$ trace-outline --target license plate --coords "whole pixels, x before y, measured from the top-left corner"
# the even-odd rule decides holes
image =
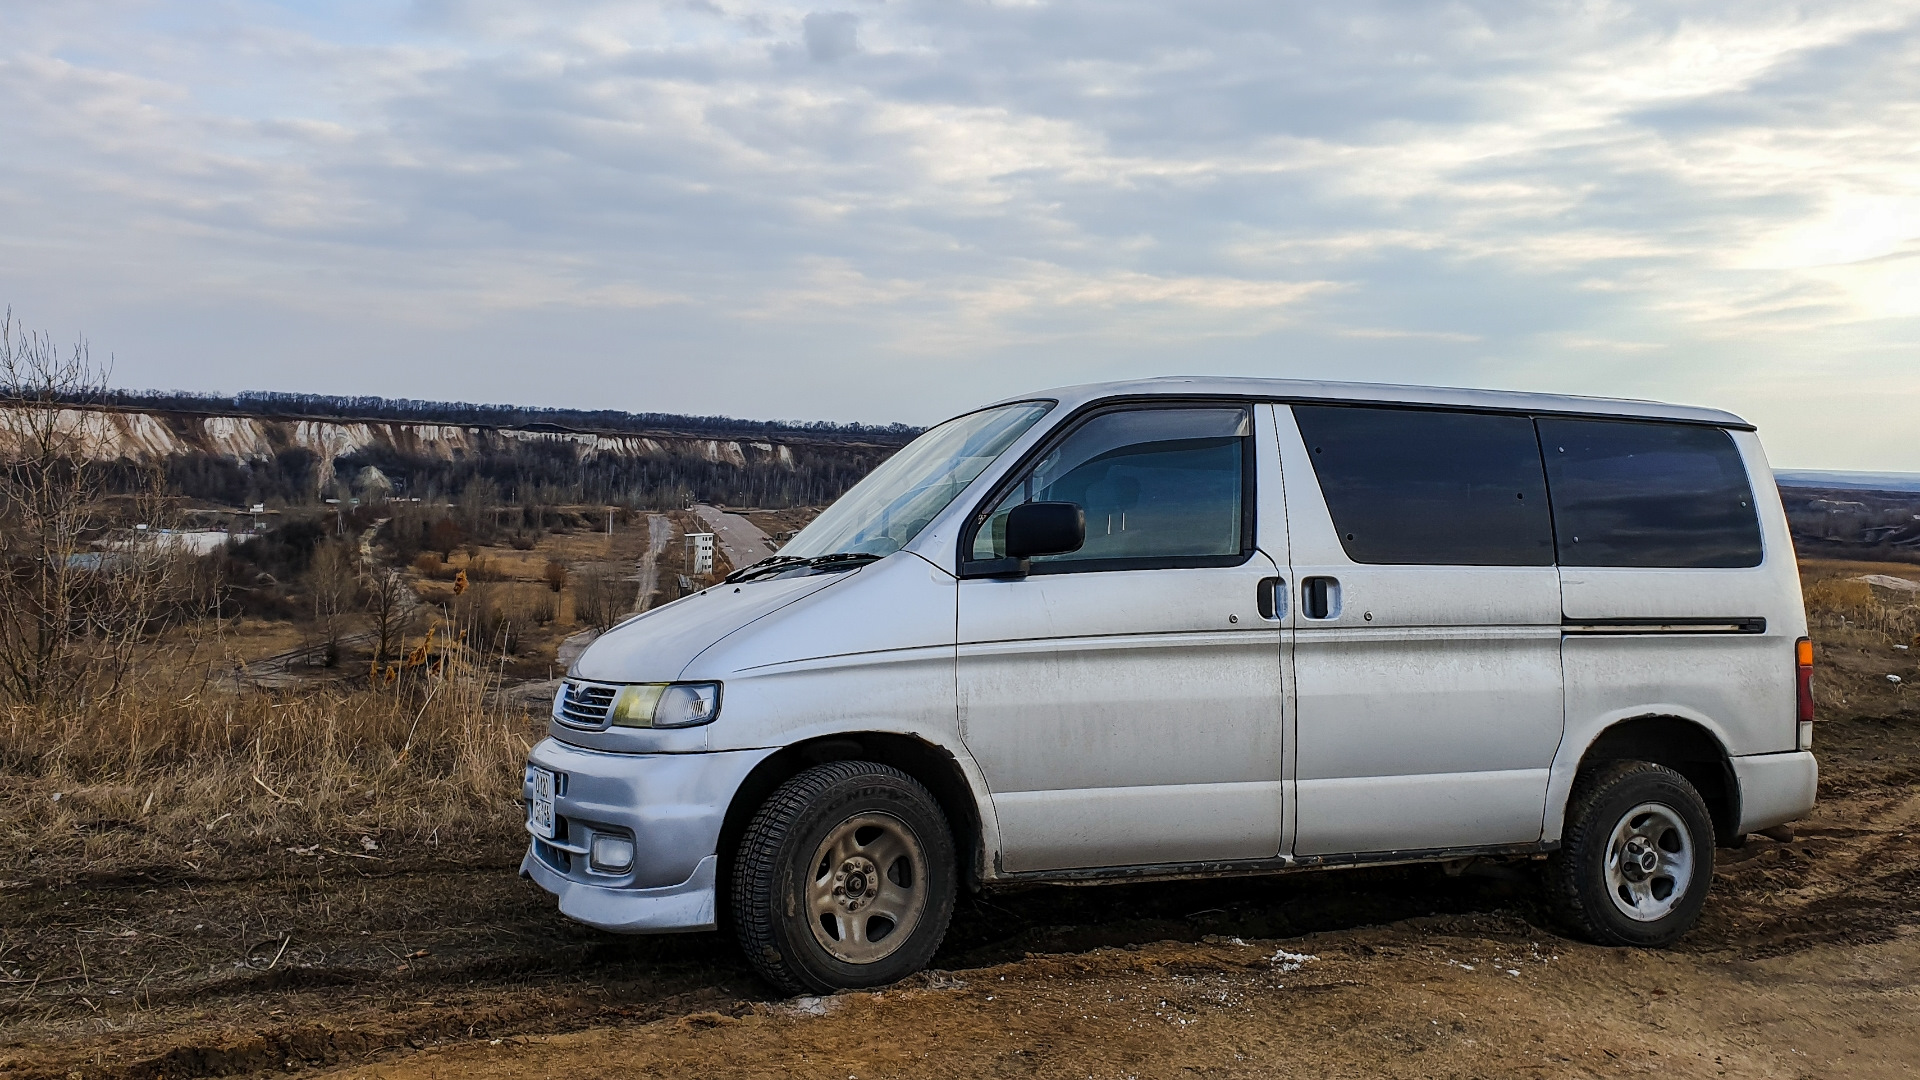
[[[538,768],[531,768],[533,795],[528,807],[528,820],[534,831],[544,839],[554,839],[556,823],[554,801],[555,797],[556,777],[553,772]]]

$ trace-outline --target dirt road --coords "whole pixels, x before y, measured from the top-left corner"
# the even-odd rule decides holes
[[[641,560],[636,574],[637,586],[634,604],[634,612],[643,612],[651,607],[658,587],[659,561],[673,537],[673,524],[667,516],[662,514],[649,514],[647,521],[648,546]]]
[[[1823,801],[1792,844],[1761,840],[1722,855],[1705,919],[1678,948],[1664,953],[1598,949],[1556,936],[1536,904],[1528,869],[1451,878],[1434,868],[1360,870],[1265,879],[995,893],[965,900],[933,972],[884,993],[779,1001],[749,973],[724,937],[614,938],[561,921],[547,896],[514,877],[515,843],[484,851],[359,846],[338,840],[243,877],[139,876],[58,882],[5,881],[0,900],[0,1074],[25,1080],[95,1080],[302,1072],[390,1078],[649,1075],[844,1076],[1560,1076],[1567,1075],[1912,1076],[1920,1045],[1920,715],[1905,714],[1822,723]]]

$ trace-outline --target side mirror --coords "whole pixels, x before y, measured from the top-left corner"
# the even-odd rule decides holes
[[[1005,550],[1007,558],[1020,559],[1069,553],[1081,549],[1086,539],[1085,513],[1078,504],[1069,502],[1030,502],[1012,507],[1005,522]]]

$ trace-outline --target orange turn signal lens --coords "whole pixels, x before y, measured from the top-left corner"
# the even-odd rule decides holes
[[[1812,687],[1813,669],[1813,648],[1810,639],[1804,637],[1796,640],[1796,714],[1799,722],[1807,723],[1815,720],[1815,706]]]

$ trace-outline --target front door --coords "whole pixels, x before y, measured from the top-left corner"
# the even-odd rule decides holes
[[[1283,717],[1281,622],[1262,599],[1281,575],[1275,559],[1257,546],[1269,533],[1284,538],[1278,487],[1263,497],[1253,472],[1263,449],[1271,459],[1271,423],[1256,437],[1255,412],[1271,417],[1266,406],[1185,404],[1106,410],[1078,420],[1006,485],[965,544],[972,561],[1000,559],[1006,511],[1024,501],[1072,501],[1086,510],[1088,540],[1077,553],[1035,559],[1025,577],[963,577],[958,596],[958,691],[964,739],[988,781],[1002,840],[1001,869],[1008,872],[1274,858],[1281,846]]]
[[[1299,405],[1280,410],[1280,442],[1287,483],[1293,576],[1298,583],[1294,660],[1297,700],[1297,828],[1292,851],[1301,856],[1408,851],[1529,843],[1540,839],[1548,773],[1564,727],[1559,589],[1543,466],[1530,417],[1424,409]]]

